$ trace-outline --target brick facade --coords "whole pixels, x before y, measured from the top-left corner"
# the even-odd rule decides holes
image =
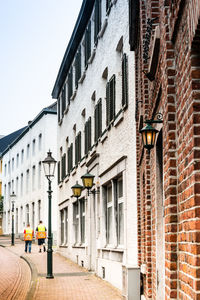
[[[200,299],[200,263],[199,259],[200,249],[200,154],[200,33],[200,2],[196,0],[189,1],[185,0],[152,1],[140,1],[139,32],[140,36],[136,51],[136,88],[137,156],[138,168],[137,172],[138,220],[138,257],[143,275],[144,297],[148,299]],[[154,118],[159,111],[163,114],[163,124],[157,124],[153,127],[159,130],[155,147],[151,151],[150,155],[143,148],[139,131],[144,125],[142,120]],[[154,41],[157,34],[160,43],[157,67],[153,81],[148,75],[156,63],[152,60],[156,50]],[[149,45],[149,49],[144,47],[147,35],[148,19],[152,20],[152,30]],[[149,55],[146,62],[144,56],[145,52]]]

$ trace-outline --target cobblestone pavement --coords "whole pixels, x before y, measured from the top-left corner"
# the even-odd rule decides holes
[[[123,298],[119,290],[116,289],[109,284],[88,271],[67,259],[54,250],[53,255],[53,269],[54,279],[46,279],[47,261],[47,253],[38,253],[38,246],[35,244],[32,245],[32,254],[24,254],[24,243],[19,240],[16,240],[15,246],[10,246],[10,240],[4,237],[0,237],[0,245],[4,244],[6,248],[0,247],[0,258],[6,262],[7,259],[11,265],[16,264],[15,259],[21,267],[8,268],[13,270],[14,274],[11,275],[16,279],[10,280],[10,275],[6,272],[3,274],[0,273],[0,279],[2,275],[6,284],[9,286],[9,282],[12,281],[13,286],[12,290],[17,290],[23,294],[16,297],[10,298],[6,297],[2,299],[0,295],[0,300],[9,299],[14,299],[18,300],[25,299],[25,294],[28,293],[25,300],[104,300],[119,300]],[[19,280],[19,273],[25,275],[21,281],[21,285],[17,283]],[[29,264],[32,275],[30,279],[30,271],[27,269]],[[27,282],[30,283],[28,292]],[[20,255],[23,259],[19,259]]]

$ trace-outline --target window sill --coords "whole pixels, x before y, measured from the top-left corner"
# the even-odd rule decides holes
[[[77,90],[75,90],[73,94],[70,99],[70,100],[74,100],[75,97],[77,93]]]
[[[69,180],[69,176],[68,174],[65,178],[64,182],[67,183]]]
[[[65,244],[63,245],[59,245],[59,248],[68,248],[68,247],[67,243],[65,246]]]
[[[102,38],[106,29],[108,22],[108,18],[106,17],[102,26],[102,28],[98,35],[99,38]]]
[[[101,143],[105,143],[104,142],[108,137],[108,132],[106,131],[101,137],[101,141],[100,139]]]
[[[72,174],[73,177],[76,173],[76,168],[72,171],[71,175]]]
[[[71,247],[73,248],[78,248],[85,249],[87,247],[83,244],[76,244]]]
[[[64,109],[64,114],[68,114],[67,113],[69,110],[69,106],[68,104],[65,110]]]
[[[83,167],[86,163],[86,158],[84,158],[80,163],[80,167]]]
[[[81,77],[78,82],[79,83],[81,83],[82,84],[86,76],[86,72],[84,71]]]
[[[109,247],[101,248],[99,249],[103,251],[116,252],[120,252],[120,253],[124,252],[124,248],[114,248],[111,246],[107,246]]]
[[[88,61],[88,64],[91,64],[95,56],[96,52],[96,48],[94,48]]]
[[[58,184],[59,188],[61,188],[63,184],[62,182]]]
[[[114,122],[114,126],[117,127],[119,124],[119,122],[120,124],[123,119],[124,117],[124,113],[122,110],[116,118]]]

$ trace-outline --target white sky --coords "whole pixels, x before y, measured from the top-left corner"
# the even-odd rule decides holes
[[[0,0],[0,135],[7,135],[27,125],[29,120],[33,120],[42,109],[56,101],[51,98],[51,94],[65,51],[73,30],[83,0]]]

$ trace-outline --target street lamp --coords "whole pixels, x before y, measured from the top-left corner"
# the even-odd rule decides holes
[[[56,162],[57,162],[51,155],[50,149],[49,152],[48,151],[47,156],[43,162],[42,160],[45,175],[48,180],[48,224],[48,240],[47,259],[47,274],[46,278],[51,279],[49,278],[54,278],[53,274],[52,273],[52,241],[51,222],[51,201],[52,195],[51,197],[52,192],[51,187],[51,180],[53,179],[55,170]]]
[[[11,246],[14,246],[15,242],[14,244],[14,205],[16,196],[14,192],[14,190],[11,195],[10,195],[12,207],[11,211],[12,213],[12,226],[11,241]]]

